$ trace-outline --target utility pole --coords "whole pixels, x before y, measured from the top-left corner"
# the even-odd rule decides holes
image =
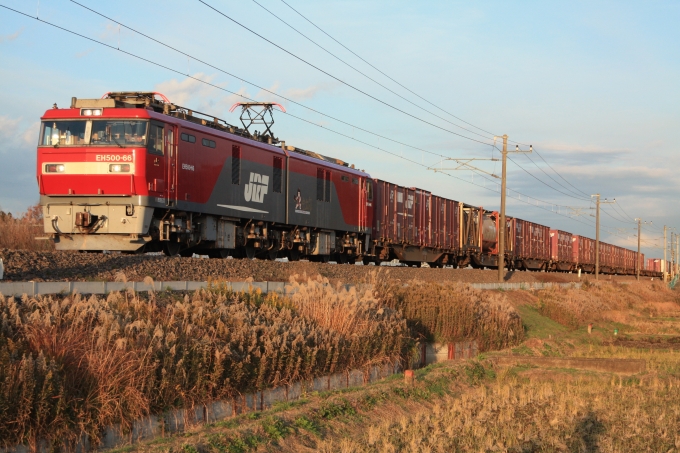
[[[662,269],[663,275],[663,281],[666,282],[667,280],[667,227],[668,226],[664,225],[664,254],[663,271]]]
[[[639,282],[640,278],[640,259],[641,237],[641,223],[642,219],[640,218],[639,218],[634,219],[637,221],[638,225],[638,244],[636,262],[636,278]]]
[[[680,244],[679,237],[676,233],[676,262],[675,269],[676,275],[678,272],[678,259],[680,256]]]
[[[507,171],[506,173],[507,163],[507,157],[508,153],[533,153],[533,145],[529,145],[529,150],[521,150],[517,144],[514,151],[508,151],[507,146],[508,138],[507,134],[502,136],[503,140],[502,157],[501,198],[498,235],[498,282],[503,283],[504,272],[505,236],[507,232],[507,224],[505,216]],[[488,159],[468,158],[462,159],[446,158],[445,160],[455,161],[458,165],[456,168],[430,167],[427,168],[436,172],[462,170],[470,170],[485,173],[495,178],[499,176],[480,169],[470,164],[470,162],[483,160],[498,161],[494,158]],[[495,146],[495,140],[499,137],[494,137],[494,148]]]
[[[507,226],[505,213],[506,201],[506,175],[507,157],[508,151],[507,146],[508,136],[503,134],[502,163],[501,188],[501,194],[500,213],[498,233],[498,255],[497,259],[498,275],[498,282],[501,283],[504,281],[504,272],[505,262],[504,258],[505,250],[505,237],[507,230]],[[520,150],[518,144],[513,152],[514,153],[532,153],[533,149],[531,145],[528,151],[524,151]]]
[[[501,191],[500,214],[498,232],[498,254],[497,258],[498,276],[498,283],[504,283],[504,269],[505,265],[504,261],[505,245],[505,237],[506,221],[505,216],[506,194],[506,185],[507,143],[508,137],[506,133],[503,136],[502,161]]]
[[[600,256],[599,251],[600,239],[600,204],[612,204],[616,202],[615,198],[611,203],[605,197],[605,201],[601,202],[600,199],[600,194],[598,193],[590,196],[596,198],[596,233],[595,266],[595,279],[598,280],[599,278],[599,260]]]
[[[668,248],[670,248],[671,256],[670,262],[671,262],[670,266],[668,266],[668,276],[669,280],[673,280],[673,268],[675,265],[675,249],[673,246],[673,233],[671,230],[671,240],[668,244]]]

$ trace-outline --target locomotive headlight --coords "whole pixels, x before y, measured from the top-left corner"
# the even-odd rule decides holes
[[[130,165],[128,164],[111,164],[109,167],[109,172],[114,173],[129,172],[130,170]]]
[[[81,116],[101,116],[102,114],[102,109],[91,109],[87,108],[89,109],[81,109]]]
[[[51,173],[64,172],[65,168],[66,167],[62,164],[46,164],[45,167],[45,173]]]

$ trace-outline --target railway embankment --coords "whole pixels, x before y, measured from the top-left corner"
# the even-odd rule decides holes
[[[147,277],[160,281],[203,281],[214,280],[243,281],[250,278],[256,281],[286,282],[294,275],[320,275],[332,281],[350,284],[360,283],[366,281],[367,269],[376,270],[376,266],[327,264],[304,261],[292,262],[237,259],[213,259],[170,257],[155,255],[135,255],[63,252],[46,252],[0,249],[0,258],[4,260],[4,281],[118,281],[123,273],[128,281],[142,281]],[[497,281],[497,273],[492,270],[446,268],[442,269],[380,266],[389,269],[391,278],[406,281],[414,279],[435,282],[492,283]],[[561,283],[584,281],[594,277],[569,273],[508,271],[506,281],[512,283],[550,282]],[[601,280],[634,281],[633,276],[611,276],[601,275]]]

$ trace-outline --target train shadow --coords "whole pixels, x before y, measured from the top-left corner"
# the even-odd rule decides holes
[[[600,452],[599,443],[599,437],[606,431],[604,425],[592,410],[589,410],[587,414],[580,419],[575,426],[571,439],[572,439],[572,445],[570,445],[570,451],[579,451],[587,453],[595,453]]]

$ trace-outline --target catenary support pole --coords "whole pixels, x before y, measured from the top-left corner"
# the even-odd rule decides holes
[[[506,222],[505,217],[506,195],[506,178],[507,152],[507,145],[508,137],[507,134],[503,136],[502,161],[501,198],[500,209],[500,214],[498,232],[498,256],[497,260],[498,266],[498,282],[502,283],[504,281],[505,236]]]
[[[639,282],[640,278],[640,265],[641,267],[640,259],[641,237],[641,224],[642,220],[643,219],[639,218],[634,219],[638,222],[638,244],[636,260],[636,278]]]
[[[667,227],[668,226],[664,225],[664,244],[663,248],[664,252],[664,259],[662,268],[663,276],[663,281],[666,282],[667,280]]]
[[[607,198],[603,201],[600,200],[600,194],[598,193],[590,196],[596,198],[596,230],[595,259],[595,279],[598,280],[599,278],[600,262],[600,204],[612,204],[616,202],[616,200],[611,201],[607,201]]]
[[[595,279],[598,280],[599,278],[599,259],[600,231],[599,221],[600,217],[600,193],[594,195],[596,198],[596,229],[595,264]]]

